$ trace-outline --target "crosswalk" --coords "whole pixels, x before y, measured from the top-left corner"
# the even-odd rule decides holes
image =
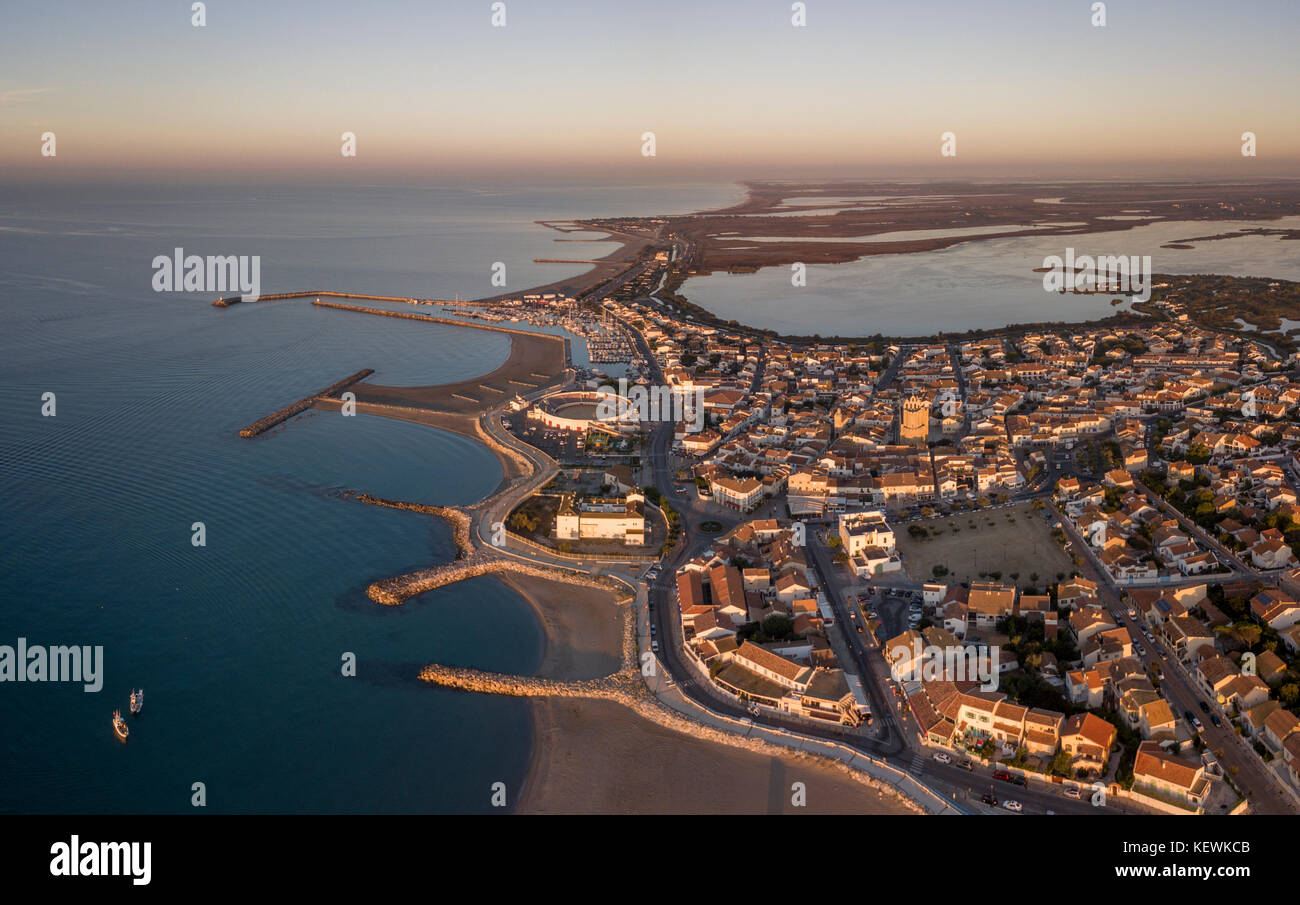
[[[918,753],[914,753],[908,771],[913,775],[919,777],[924,771],[926,764],[926,760],[922,754]]]

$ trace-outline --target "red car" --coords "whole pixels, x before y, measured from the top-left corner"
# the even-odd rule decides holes
[[[999,770],[992,775],[995,780],[1006,781],[1011,781],[1011,775],[1008,771]]]

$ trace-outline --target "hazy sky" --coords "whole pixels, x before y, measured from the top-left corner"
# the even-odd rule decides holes
[[[256,175],[446,176],[567,174],[595,178],[714,175],[730,178],[814,175],[1041,176],[1185,175],[1300,176],[1300,0],[1110,0],[1105,28],[1092,26],[1092,0],[806,0],[807,27],[792,27],[790,0],[643,0],[505,0],[506,27],[491,26],[491,0],[396,2],[208,0],[206,28],[192,27],[190,0],[78,3],[49,0],[5,7],[0,20],[0,172],[19,178],[133,171],[148,177],[214,172]],[[957,135],[957,157],[940,157],[940,133]],[[1242,158],[1240,135],[1257,134],[1258,158]],[[57,158],[41,158],[41,133],[56,134]],[[357,157],[339,154],[343,131],[357,134]],[[641,134],[655,132],[657,157],[641,156]]]

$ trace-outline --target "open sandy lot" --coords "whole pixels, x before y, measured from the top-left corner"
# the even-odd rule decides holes
[[[979,573],[1001,571],[1002,581],[1023,586],[1034,584],[1039,588],[1057,579],[1057,572],[1069,574],[1076,566],[1050,535],[1051,527],[1042,514],[1033,512],[1029,503],[1014,506],[976,510],[951,517],[913,522],[932,530],[938,529],[942,534],[921,539],[911,538],[905,523],[895,526],[897,545],[904,558],[905,569],[912,578],[934,581],[933,566],[942,564],[949,569],[949,574],[939,579],[948,583],[980,580]],[[1035,573],[1039,574],[1037,580],[1030,578]]]

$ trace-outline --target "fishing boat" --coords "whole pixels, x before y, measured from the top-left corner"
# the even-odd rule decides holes
[[[143,703],[143,689],[137,690],[133,690],[130,696],[130,713],[138,716],[142,709]]]
[[[119,710],[115,710],[113,716],[113,728],[116,735],[120,740],[125,741],[129,734],[129,729],[121,715]]]

